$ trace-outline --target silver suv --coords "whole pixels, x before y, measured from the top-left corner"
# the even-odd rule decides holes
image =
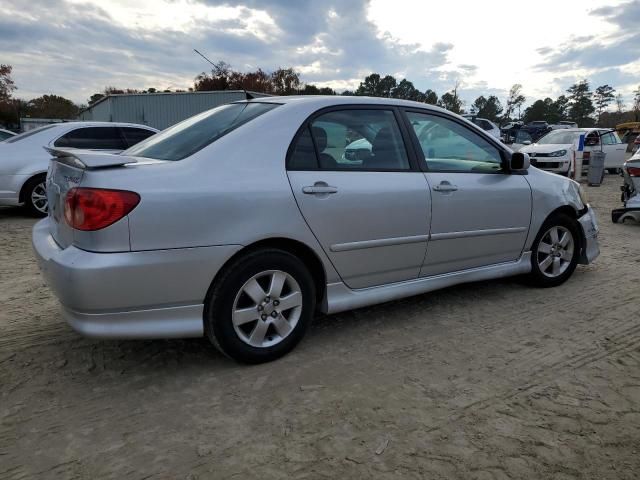
[[[578,264],[591,262],[598,254],[596,219],[575,181],[529,167],[527,154],[514,153],[477,126],[443,109],[409,101],[360,97],[305,97],[261,99],[230,104],[202,113],[156,135],[117,156],[55,148],[47,180],[50,215],[34,226],[33,243],[42,271],[61,302],[68,322],[82,334],[105,338],[207,337],[224,353],[242,362],[264,362],[286,354],[300,341],[317,311],[333,313],[431,291],[459,283],[526,274],[533,284],[549,288],[567,280]],[[345,155],[346,148],[360,140],[370,146],[351,156]]]

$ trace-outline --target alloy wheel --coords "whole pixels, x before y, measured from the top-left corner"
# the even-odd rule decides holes
[[[239,338],[248,345],[259,348],[271,347],[283,341],[295,328],[301,316],[303,301],[302,291],[296,280],[288,273],[278,270],[270,270],[261,272],[253,276],[245,283],[237,294],[233,303],[232,320],[234,329]]]
[[[541,273],[550,278],[556,278],[563,274],[570,266],[573,258],[575,245],[573,235],[570,230],[563,226],[558,225],[550,228],[542,237],[538,245],[536,254],[537,256],[536,260]]]
[[[31,192],[31,202],[34,208],[40,213],[47,214],[48,210],[48,202],[46,189],[45,182],[41,182],[36,185]]]

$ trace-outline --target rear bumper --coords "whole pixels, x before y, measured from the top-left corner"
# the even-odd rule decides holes
[[[47,282],[62,304],[66,319],[74,329],[85,335],[103,338],[160,338],[202,336],[203,332],[203,303],[208,289],[215,275],[228,259],[242,247],[235,245],[134,252],[102,253],[89,252],[72,246],[62,249],[50,234],[50,219],[46,218],[37,223],[33,230],[33,246],[39,266]]]
[[[587,264],[591,263],[599,256],[600,252],[598,240],[597,238],[599,231],[594,210],[589,206],[586,213],[583,214],[578,220],[582,230],[584,242],[582,253],[580,259],[580,264]]]

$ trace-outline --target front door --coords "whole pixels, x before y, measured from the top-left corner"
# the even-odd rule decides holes
[[[521,256],[529,229],[532,205],[530,186],[523,175],[502,173],[500,149],[462,121],[436,114],[408,111],[407,118],[415,133],[414,141],[418,144],[423,156],[426,177],[431,189],[432,209],[430,240],[421,276],[430,276],[516,260]]]
[[[398,120],[398,113],[392,109],[350,107],[330,111],[319,115],[309,121],[297,136],[288,161],[288,176],[296,200],[303,216],[346,285],[352,288],[360,288],[417,278],[424,259],[428,237],[430,217],[430,195],[425,177],[410,160],[405,144],[407,135],[402,133]]]
[[[625,161],[626,144],[622,143],[615,132],[607,132],[602,135],[602,148],[606,155],[605,158],[605,168],[622,168]]]

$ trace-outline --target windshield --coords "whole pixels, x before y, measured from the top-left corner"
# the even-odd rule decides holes
[[[48,125],[34,129],[12,137],[6,140],[5,143],[15,143],[25,139],[33,135],[37,134],[54,127],[55,123],[50,125]]]
[[[123,155],[137,156],[163,160],[177,161],[185,158],[195,153],[238,127],[275,108],[280,105],[273,103],[232,103],[215,108],[189,118],[153,136],[122,152]]]
[[[557,130],[549,133],[541,138],[536,142],[539,144],[571,144],[579,138],[580,132],[574,132],[563,130]]]

